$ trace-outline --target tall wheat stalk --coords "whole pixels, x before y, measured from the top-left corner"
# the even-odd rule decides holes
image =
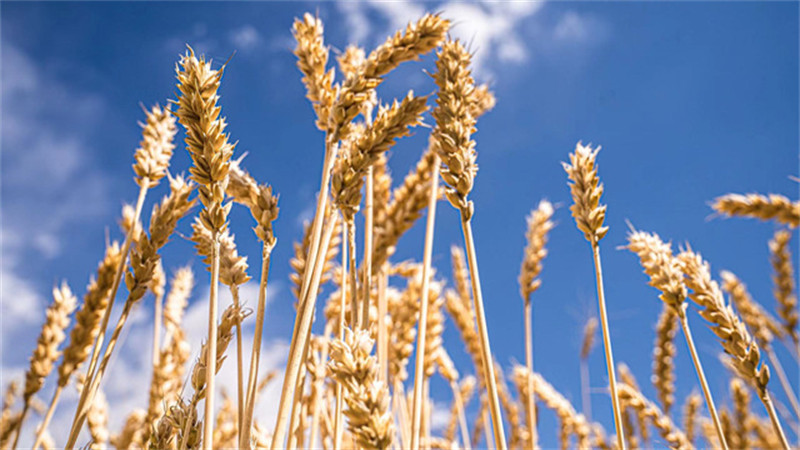
[[[361,111],[363,105],[369,98],[369,92],[380,84],[382,77],[403,62],[414,59],[436,47],[443,39],[450,23],[436,15],[427,15],[414,24],[409,24],[404,33],[398,32],[370,54],[357,76],[350,77],[333,93],[331,86],[332,79],[324,76],[327,57],[313,60],[313,64],[301,57],[300,68],[304,72],[309,97],[315,105],[318,117],[317,126],[326,132],[326,161],[313,229],[315,230],[308,261],[313,261],[326,251],[318,251],[322,222],[322,216],[327,200],[328,184],[338,142],[347,138],[352,128],[351,122]],[[289,417],[291,406],[288,400],[292,397],[297,384],[296,380],[300,365],[305,357],[305,342],[309,336],[317,287],[312,281],[308,293],[300,303],[291,345],[271,449],[275,450],[284,443],[286,423]],[[321,22],[308,15],[304,18],[306,23],[313,22],[316,30],[312,35],[320,43],[322,31]],[[326,80],[325,89],[320,88],[320,79]],[[324,91],[330,95],[315,95]]]
[[[590,389],[590,375],[588,365],[588,359],[594,346],[598,322],[595,317],[591,317],[585,324],[584,329],[582,345],[580,355],[581,390],[582,408],[582,412],[589,422],[592,420]]]
[[[58,369],[58,381],[48,409],[42,422],[38,427],[37,434],[32,448],[38,448],[42,441],[54,414],[64,388],[68,385],[70,378],[87,359],[92,348],[92,344],[98,333],[109,297],[108,296],[115,278],[115,271],[122,256],[118,242],[106,245],[105,256],[98,266],[95,280],[90,283],[84,298],[83,304],[75,316],[76,324],[70,333],[70,339],[69,343],[63,352],[63,357]]]
[[[447,41],[437,55],[437,71],[434,78],[439,89],[436,108],[433,113],[436,123],[433,133],[435,144],[434,150],[444,163],[441,175],[448,187],[445,194],[451,204],[459,210],[473,292],[473,297],[481,348],[481,357],[484,367],[485,385],[488,389],[489,403],[495,440],[501,450],[507,449],[499,402],[492,355],[489,340],[471,222],[475,205],[466,199],[472,189],[477,168],[475,163],[476,155],[471,135],[475,130],[475,119],[473,115],[474,83],[469,69],[471,56],[458,41]]]
[[[76,306],[77,300],[65,281],[61,286],[53,289],[53,302],[46,311],[46,319],[37,341],[37,345],[30,359],[30,366],[25,375],[25,385],[23,393],[23,408],[16,423],[15,436],[11,448],[16,449],[20,438],[23,424],[31,405],[32,400],[37,392],[42,388],[45,380],[52,370],[54,365],[60,354],[58,350],[59,346],[65,337],[65,331],[70,321],[69,317]]]
[[[422,293],[420,304],[415,362],[415,371],[413,393],[410,449],[419,450],[420,446],[420,436],[424,371],[424,365],[426,349],[427,322],[428,316],[431,270],[431,262],[432,258],[436,208],[438,196],[438,182],[440,161],[436,155],[432,168],[432,174],[428,204],[428,214],[426,222],[426,229],[423,253],[422,286]]]
[[[81,398],[78,405],[66,447],[72,449],[88,413],[90,407],[102,380],[121,332],[134,305],[143,298],[148,289],[160,257],[158,252],[167,242],[174,231],[178,221],[185,216],[196,201],[188,199],[194,188],[193,183],[184,181],[181,176],[169,179],[171,192],[160,204],[154,206],[150,221],[150,236],[143,235],[138,238],[136,247],[131,254],[131,271],[126,274],[125,282],[129,292],[124,307],[106,347],[103,357],[94,374],[90,374],[91,382],[84,385],[85,392],[81,392]]]
[[[784,449],[788,450],[789,446],[777,415],[767,387],[770,376],[769,368],[760,361],[760,349],[739,318],[725,302],[719,285],[711,277],[709,264],[698,254],[687,248],[677,256],[686,286],[691,292],[688,297],[702,308],[700,315],[709,322],[710,328],[720,338],[720,342],[728,355],[732,367],[737,374],[753,386],[767,411],[774,429],[779,438]]]
[[[670,244],[665,243],[655,234],[650,234],[638,231],[632,231],[628,237],[629,244],[627,248],[639,255],[640,260],[646,274],[650,276],[650,285],[662,291],[660,298],[677,316],[685,337],[706,402],[706,404],[717,432],[720,447],[728,450],[728,445],[723,427],[720,421],[704,371],[696,349],[686,313],[688,293],[683,280],[680,262],[674,257]]]
[[[215,70],[211,68],[211,62],[202,57],[198,59],[190,47],[188,53],[182,57],[176,69],[180,92],[177,115],[186,132],[186,143],[193,162],[190,172],[193,178],[198,184],[198,194],[203,207],[199,214],[201,221],[212,233],[211,279],[209,299],[208,332],[208,343],[211,348],[216,348],[220,265],[220,236],[227,227],[227,217],[233,204],[226,200],[226,189],[234,145],[229,142],[225,129],[226,123],[220,116],[217,93],[224,69]],[[210,450],[212,445],[214,404],[215,390],[216,360],[212,352],[208,352],[206,379],[208,394],[205,401],[205,416],[202,443],[204,450]]]
[[[541,200],[536,210],[532,211],[527,220],[528,228],[526,233],[527,245],[525,249],[519,277],[520,291],[524,302],[525,352],[526,367],[529,373],[534,373],[533,346],[533,313],[531,295],[538,289],[541,284],[539,277],[542,267],[542,261],[547,254],[546,248],[547,236],[554,224],[549,220],[553,214],[553,206],[546,200]],[[537,447],[537,435],[535,398],[532,397],[526,401],[526,418],[530,439],[529,445],[532,449]],[[533,381],[529,377],[528,393],[534,396]]]
[[[597,291],[602,332],[617,438],[617,445],[622,450],[626,449],[619,402],[614,362],[608,321],[600,255],[599,242],[608,231],[608,227],[603,225],[605,217],[606,206],[600,204],[600,198],[603,192],[603,187],[599,180],[595,163],[596,156],[599,148],[592,150],[590,146],[584,146],[579,142],[574,153],[570,154],[570,164],[562,163],[565,170],[571,182],[570,188],[574,203],[570,208],[579,230],[583,232],[585,237],[591,245],[595,270]]]

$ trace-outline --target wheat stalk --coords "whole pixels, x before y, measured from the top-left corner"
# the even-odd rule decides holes
[[[250,448],[251,444],[250,436],[252,425],[261,347],[266,308],[266,295],[271,253],[277,242],[273,229],[273,223],[277,218],[279,210],[277,205],[278,199],[272,192],[272,187],[265,185],[259,185],[235,163],[230,172],[236,174],[234,178],[245,179],[247,197],[233,196],[235,200],[247,206],[257,225],[254,230],[256,235],[262,243],[262,268],[259,288],[258,305],[256,315],[256,326],[253,341],[246,396],[239,398],[238,417],[239,431],[239,446],[245,448]],[[237,368],[240,374],[243,370],[240,363]]]
[[[541,200],[536,210],[532,211],[527,220],[528,228],[526,233],[527,245],[525,249],[520,271],[519,280],[522,297],[524,301],[525,347],[525,355],[526,367],[531,374],[534,370],[533,357],[533,336],[531,295],[539,288],[542,281],[538,278],[541,272],[542,261],[548,253],[545,247],[547,240],[547,235],[554,225],[551,219],[553,212],[553,206],[546,200]],[[526,416],[528,429],[530,434],[530,440],[528,444],[531,448],[536,448],[537,442],[536,423],[535,399],[527,400]],[[533,386],[528,386],[528,392],[533,392]],[[586,402],[584,402],[584,414],[586,411]]]
[[[474,83],[469,68],[471,57],[459,41],[447,41],[437,55],[437,69],[434,79],[439,89],[436,108],[433,113],[436,123],[432,136],[436,144],[434,150],[444,163],[440,174],[447,187],[445,194],[452,205],[459,210],[470,272],[474,304],[481,347],[481,358],[485,366],[484,381],[489,391],[490,409],[495,439],[499,448],[503,450],[507,448],[503,427],[497,389],[487,328],[471,223],[471,219],[474,212],[474,204],[466,199],[472,188],[477,170],[475,144],[471,137],[475,129],[476,120],[472,114]]]
[[[135,181],[139,186],[139,191],[133,214],[129,219],[131,224],[137,224],[141,213],[148,190],[156,185],[158,181],[165,176],[174,146],[172,142],[177,131],[174,120],[169,109],[162,109],[156,105],[151,112],[146,112],[147,122],[143,126],[143,138],[135,154],[135,162],[133,169],[136,174]],[[136,238],[136,226],[132,226],[129,231],[123,244],[121,252],[122,256],[115,270],[114,276],[108,296],[109,300],[104,311],[99,331],[95,339],[87,373],[91,375],[85,379],[86,384],[92,382],[93,376],[97,369],[97,365],[117,291],[122,278],[130,249]],[[89,385],[85,384],[81,396],[90,393]],[[80,409],[84,400],[79,402]]]
[[[147,413],[145,423],[150,424],[146,440],[150,439],[149,432],[158,429],[158,423],[167,411],[167,406],[179,399],[184,375],[184,366],[188,359],[190,350],[181,326],[182,318],[193,284],[193,273],[188,266],[176,271],[171,281],[170,291],[167,297],[164,312],[164,317],[167,330],[167,337],[164,348],[160,350],[158,360],[154,367],[151,383]],[[162,436],[160,442],[164,442]]]
[[[777,320],[771,316],[756,302],[752,298],[743,282],[731,272],[723,270],[720,275],[723,280],[722,289],[729,294],[731,301],[741,316],[742,320],[747,326],[760,346],[766,353],[792,406],[796,416],[800,418],[800,405],[782,366],[771,345],[775,335],[781,336],[785,331]]]
[[[758,346],[730,306],[726,305],[721,291],[717,283],[711,278],[709,264],[698,254],[688,249],[677,256],[685,277],[685,284],[692,292],[689,297],[701,308],[700,315],[707,320],[712,331],[718,336],[723,347],[730,356],[730,361],[735,372],[754,387],[767,410],[776,432],[781,438],[784,448],[788,449],[788,445],[767,389],[770,374],[766,365],[760,364],[760,351]]]
[[[23,408],[16,425],[16,434],[12,446],[12,450],[17,447],[23,424],[34,396],[42,387],[47,376],[52,372],[55,362],[60,355],[58,349],[65,336],[65,331],[69,324],[69,316],[75,309],[77,300],[65,282],[59,287],[53,288],[53,302],[46,311],[46,319],[38,338],[36,347],[30,359],[30,366],[26,373],[23,394]]]
[[[757,218],[761,220],[775,220],[779,223],[785,224],[795,228],[800,224],[800,202],[793,202],[781,195],[775,194],[764,195],[752,193],[750,194],[729,194],[716,198],[711,207],[719,213],[729,216],[739,216]]]
[[[428,328],[430,295],[429,283],[432,276],[431,267],[438,188],[439,156],[435,155],[432,162],[430,190],[428,196],[428,214],[423,252],[422,285],[422,294],[420,302],[419,321],[419,332],[417,336],[417,351],[415,361],[415,372],[412,409],[410,445],[412,450],[419,450],[421,411],[422,404],[423,376],[425,360],[425,355],[431,345],[436,345],[427,341],[429,332]]]
[[[63,357],[58,369],[59,374],[56,388],[45,416],[42,422],[38,427],[37,435],[32,448],[36,449],[39,446],[53,416],[63,390],[68,385],[70,377],[76,372],[89,356],[93,342],[99,333],[102,319],[109,301],[110,292],[114,281],[115,271],[122,258],[121,250],[119,244],[115,242],[106,246],[105,256],[98,266],[96,279],[91,281],[85,294],[83,304],[75,316],[75,325],[70,333],[70,340],[63,352]]]
[[[717,431],[719,441],[722,448],[727,449],[728,445],[701,362],[698,356],[685,311],[687,306],[686,302],[687,292],[681,271],[682,267],[681,262],[674,257],[670,244],[662,242],[658,235],[633,230],[628,237],[629,244],[627,248],[638,255],[645,272],[650,278],[650,285],[662,291],[659,297],[677,316],[687,342],[701,387],[714,425]]]
[[[617,444],[620,449],[625,450],[624,435],[621,424],[621,414],[616,389],[616,379],[607,313],[599,249],[599,242],[608,231],[608,227],[603,225],[607,206],[599,204],[603,191],[603,185],[599,182],[595,160],[600,148],[593,149],[589,146],[584,146],[579,142],[574,153],[570,154],[570,164],[562,163],[570,181],[570,189],[574,204],[570,208],[577,225],[591,245],[594,260],[600,317],[608,375],[617,435]]]
[[[177,226],[177,222],[189,212],[195,202],[188,197],[194,189],[194,185],[179,176],[170,179],[170,194],[164,197],[161,203],[154,206],[150,220],[150,236],[142,236],[131,254],[131,271],[126,274],[125,282],[129,292],[122,312],[118,320],[97,370],[86,377],[92,380],[84,384],[68,441],[67,448],[72,449],[88,412],[88,406],[99,387],[121,332],[133,307],[145,294],[152,279],[155,268],[160,256],[158,252],[167,242]]]
[[[588,364],[588,359],[591,353],[595,343],[595,337],[598,325],[597,317],[591,317],[584,326],[583,333],[583,337],[580,355],[582,414],[590,421],[592,416],[591,411],[590,382],[590,376]]]

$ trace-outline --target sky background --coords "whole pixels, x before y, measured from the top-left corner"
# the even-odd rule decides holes
[[[259,181],[271,183],[280,195],[280,217],[274,228],[279,239],[271,268],[263,369],[280,368],[285,360],[294,311],[289,279],[292,244],[301,237],[303,220],[311,219],[322,161],[323,135],[318,131],[293,57],[292,20],[307,11],[319,13],[333,55],[353,42],[371,50],[391,32],[431,10],[454,20],[452,35],[468,42],[475,55],[475,78],[491,85],[499,103],[479,121],[476,139],[480,169],[472,196],[477,209],[473,221],[492,348],[505,370],[524,360],[522,306],[516,283],[524,245],[525,216],[544,197],[558,205],[540,290],[534,295],[536,369],[580,409],[579,353],[583,323],[597,312],[591,250],[569,215],[570,196],[561,164],[579,141],[603,146],[598,158],[610,231],[601,246],[615,360],[629,364],[647,397],[656,398],[650,380],[653,329],[661,304],[633,254],[616,248],[626,242],[627,222],[679,244],[688,242],[711,262],[714,275],[724,268],[738,274],[758,301],[774,311],[768,241],[777,227],[771,223],[713,218],[708,201],[727,192],[773,192],[797,198],[798,150],[798,5],[792,2],[456,3],[247,2],[229,3],[3,3],[0,7],[2,218],[2,334],[2,385],[23,375],[55,283],[65,279],[80,298],[102,254],[106,238],[123,239],[116,224],[123,203],[136,200],[131,165],[140,138],[141,104],[148,106],[175,97],[174,67],[187,42],[219,64],[231,58],[220,89],[222,110],[245,166]],[[147,296],[135,313],[103,387],[112,402],[111,427],[115,433],[133,407],[146,407],[150,352],[152,298]],[[163,252],[167,273],[189,263],[199,278],[186,319],[195,356],[204,333],[208,275],[186,239],[176,236]],[[696,313],[689,318],[717,404],[729,404],[728,375],[718,359],[721,347]],[[412,89],[418,94],[434,93],[433,59],[428,57],[394,71],[378,91],[386,103]],[[439,277],[449,280],[449,247],[463,242],[457,212],[444,201],[438,209],[433,261]],[[613,434],[602,347],[596,347],[590,361],[593,417]],[[418,160],[428,139],[425,128],[392,149],[389,162],[396,186]],[[235,209],[230,219],[240,252],[250,257],[251,276],[259,272],[259,248],[247,210]],[[682,335],[677,335],[677,404],[698,385]],[[395,260],[422,259],[423,222],[402,238]],[[461,373],[474,372],[455,328],[448,318],[445,341]],[[450,397],[446,383],[433,381],[437,427],[447,420]],[[257,416],[271,428],[280,383],[272,383]],[[57,436],[65,435],[76,394],[69,392],[52,427]],[[541,437],[544,448],[557,445],[553,414],[542,412]],[[189,156],[180,144],[170,166],[173,174],[189,169]],[[797,391],[798,369],[786,349],[776,346]],[[257,284],[242,289],[248,304],[255,307]],[[234,372],[223,369],[222,378],[232,392]],[[164,183],[148,197],[150,204],[167,192]],[[771,385],[779,402],[786,400],[775,379]],[[40,395],[47,402],[54,386],[49,381]],[[23,444],[38,420],[30,419]],[[188,219],[178,229],[190,234]]]

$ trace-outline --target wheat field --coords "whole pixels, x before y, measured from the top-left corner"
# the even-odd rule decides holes
[[[601,147],[580,141],[563,150],[561,178],[571,198],[570,205],[555,205],[546,199],[524,200],[532,206],[519,252],[518,301],[504,303],[517,308],[524,331],[518,362],[497,359],[488,319],[498,302],[481,284],[478,249],[473,223],[488,207],[472,197],[482,149],[473,136],[497,103],[491,85],[475,82],[471,44],[450,36],[452,22],[445,11],[420,17],[370,49],[351,45],[334,54],[318,15],[307,13],[290,24],[298,73],[316,120],[302,126],[320,131],[320,158],[306,168],[318,178],[316,203],[301,240],[292,243],[275,233],[282,203],[279,192],[247,160],[225,117],[225,98],[220,92],[236,62],[212,60],[189,46],[175,62],[175,94],[144,110],[132,169],[138,195],[126,202],[95,268],[83,268],[91,281],[85,290],[56,283],[36,341],[20,343],[30,349],[30,363],[21,379],[5,380],[0,427],[0,448],[233,449],[541,449],[540,439],[558,443],[562,449],[707,448],[736,449],[798,449],[800,405],[786,368],[800,363],[794,233],[800,222],[800,201],[771,193],[731,193],[707,200],[713,220],[755,220],[773,223],[776,231],[768,243],[776,309],[753,299],[741,275],[715,266],[702,255],[703,242],[672,242],[647,229],[612,230],[606,220],[607,210],[626,207],[605,201]],[[561,392],[538,371],[534,349],[549,343],[534,331],[538,292],[546,277],[549,235],[556,226],[570,229],[576,242],[585,242],[585,264],[594,267],[592,311],[573,361],[580,362],[581,392]],[[614,357],[613,287],[600,257],[616,249],[640,263],[641,273],[624,274],[626,282],[650,285],[650,301],[661,306],[658,317],[638,317],[652,327],[652,350],[637,361],[640,373],[649,369],[656,396],[648,396],[627,363]],[[150,380],[139,409],[119,410],[103,393],[126,336],[146,297],[155,307],[145,312],[153,332],[137,346],[151,356],[150,371],[126,375]],[[275,325],[268,306],[271,267],[289,265],[295,310],[284,370],[263,371],[265,332]],[[377,88],[386,80],[402,84],[395,68],[422,59],[436,90],[380,99]],[[387,169],[395,144],[413,134],[427,136],[427,144],[403,178]],[[202,340],[190,341],[184,318],[193,291],[208,292]],[[461,223],[447,222],[461,237],[446,256],[434,253],[437,211],[455,212]],[[190,266],[173,265],[166,243],[186,238],[209,273],[195,273]],[[261,253],[241,253],[229,224],[245,220],[258,241]],[[721,363],[727,369],[727,396],[713,396],[704,367]],[[432,386],[447,386],[446,426],[432,426],[435,404]],[[235,389],[222,389],[217,375],[223,366],[235,373]],[[414,227],[422,230],[422,240],[408,251],[401,238]],[[677,377],[696,387],[687,398],[675,398]],[[272,259],[278,245],[294,248],[291,261]],[[66,435],[50,432],[55,417],[71,423]],[[603,372],[590,373],[588,360],[593,353],[604,361]],[[274,404],[258,404],[270,385],[279,393]],[[691,370],[676,369],[677,353],[691,356]],[[178,151],[190,156],[188,167],[171,163]],[[605,237],[611,231],[626,239],[619,249]],[[109,429],[109,416],[124,418],[122,428]],[[554,418],[555,428],[539,424],[544,416]],[[446,324],[457,331],[457,340],[444,333]],[[468,364],[450,355],[466,351]],[[77,395],[77,402],[62,402],[63,395]],[[243,289],[250,280],[258,289]],[[709,358],[710,346],[720,359]]]

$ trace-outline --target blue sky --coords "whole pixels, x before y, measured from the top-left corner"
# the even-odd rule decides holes
[[[632,253],[615,249],[625,243],[626,221],[677,243],[689,242],[711,261],[714,273],[726,268],[741,276],[756,299],[773,309],[767,242],[776,228],[772,223],[712,218],[708,201],[727,192],[775,192],[797,199],[798,149],[798,5],[790,2],[558,3],[356,3],[338,2],[109,3],[4,3],[0,6],[2,83],[2,383],[24,371],[52,286],[65,278],[80,297],[101,255],[107,234],[120,240],[116,223],[122,203],[135,200],[131,158],[140,138],[141,107],[175,97],[174,65],[186,42],[220,63],[232,57],[220,90],[222,108],[249,171],[258,179],[272,184],[281,197],[266,331],[270,352],[264,367],[281,364],[294,315],[288,277],[292,246],[312,212],[321,166],[323,135],[316,130],[292,52],[291,21],[306,11],[317,12],[326,24],[326,40],[336,52],[352,41],[371,49],[391,32],[430,9],[455,20],[454,36],[467,40],[475,52],[477,79],[490,83],[498,99],[497,108],[480,120],[476,137],[480,170],[473,195],[476,206],[474,225],[492,345],[504,368],[523,358],[521,302],[516,281],[524,243],[525,215],[544,197],[559,205],[544,267],[542,288],[534,295],[536,368],[579,408],[578,352],[584,320],[597,313],[590,250],[569,214],[570,197],[561,165],[578,140],[603,146],[598,158],[611,231],[601,244],[615,358],[630,365],[648,397],[656,396],[649,382],[653,327],[661,305]],[[168,271],[190,262],[199,276],[191,335],[196,346],[205,329],[201,300],[207,290],[204,269],[186,241],[177,237],[164,250]],[[411,89],[423,94],[434,92],[431,57],[394,71],[378,92],[385,102]],[[115,371],[147,373],[147,356],[134,350],[147,342],[152,299],[147,298],[134,319]],[[692,325],[717,403],[728,404],[727,375],[716,358],[721,348],[696,314],[691,314]],[[437,217],[434,263],[441,277],[449,277],[449,246],[462,243],[457,211],[442,202]],[[390,166],[397,184],[418,159],[428,137],[422,128],[391,150]],[[613,430],[601,348],[591,358],[594,418]],[[239,248],[259,270],[258,246],[248,212],[238,210],[231,217]],[[147,404],[142,384],[108,381],[108,395],[129,409]],[[682,336],[678,336],[678,403],[697,385]],[[462,373],[473,371],[454,327],[449,321],[444,338]],[[396,259],[419,258],[423,247],[421,225],[403,237]],[[180,145],[171,165],[174,172],[188,169],[188,154]],[[792,381],[799,375],[787,351],[777,346]],[[435,399],[444,407],[450,402],[443,383]],[[555,445],[555,433],[544,433],[543,444]],[[543,429],[552,429],[553,417],[544,414]],[[165,193],[163,185],[149,197],[153,201]],[[775,382],[777,399],[786,399]],[[179,229],[188,234],[188,220]]]

